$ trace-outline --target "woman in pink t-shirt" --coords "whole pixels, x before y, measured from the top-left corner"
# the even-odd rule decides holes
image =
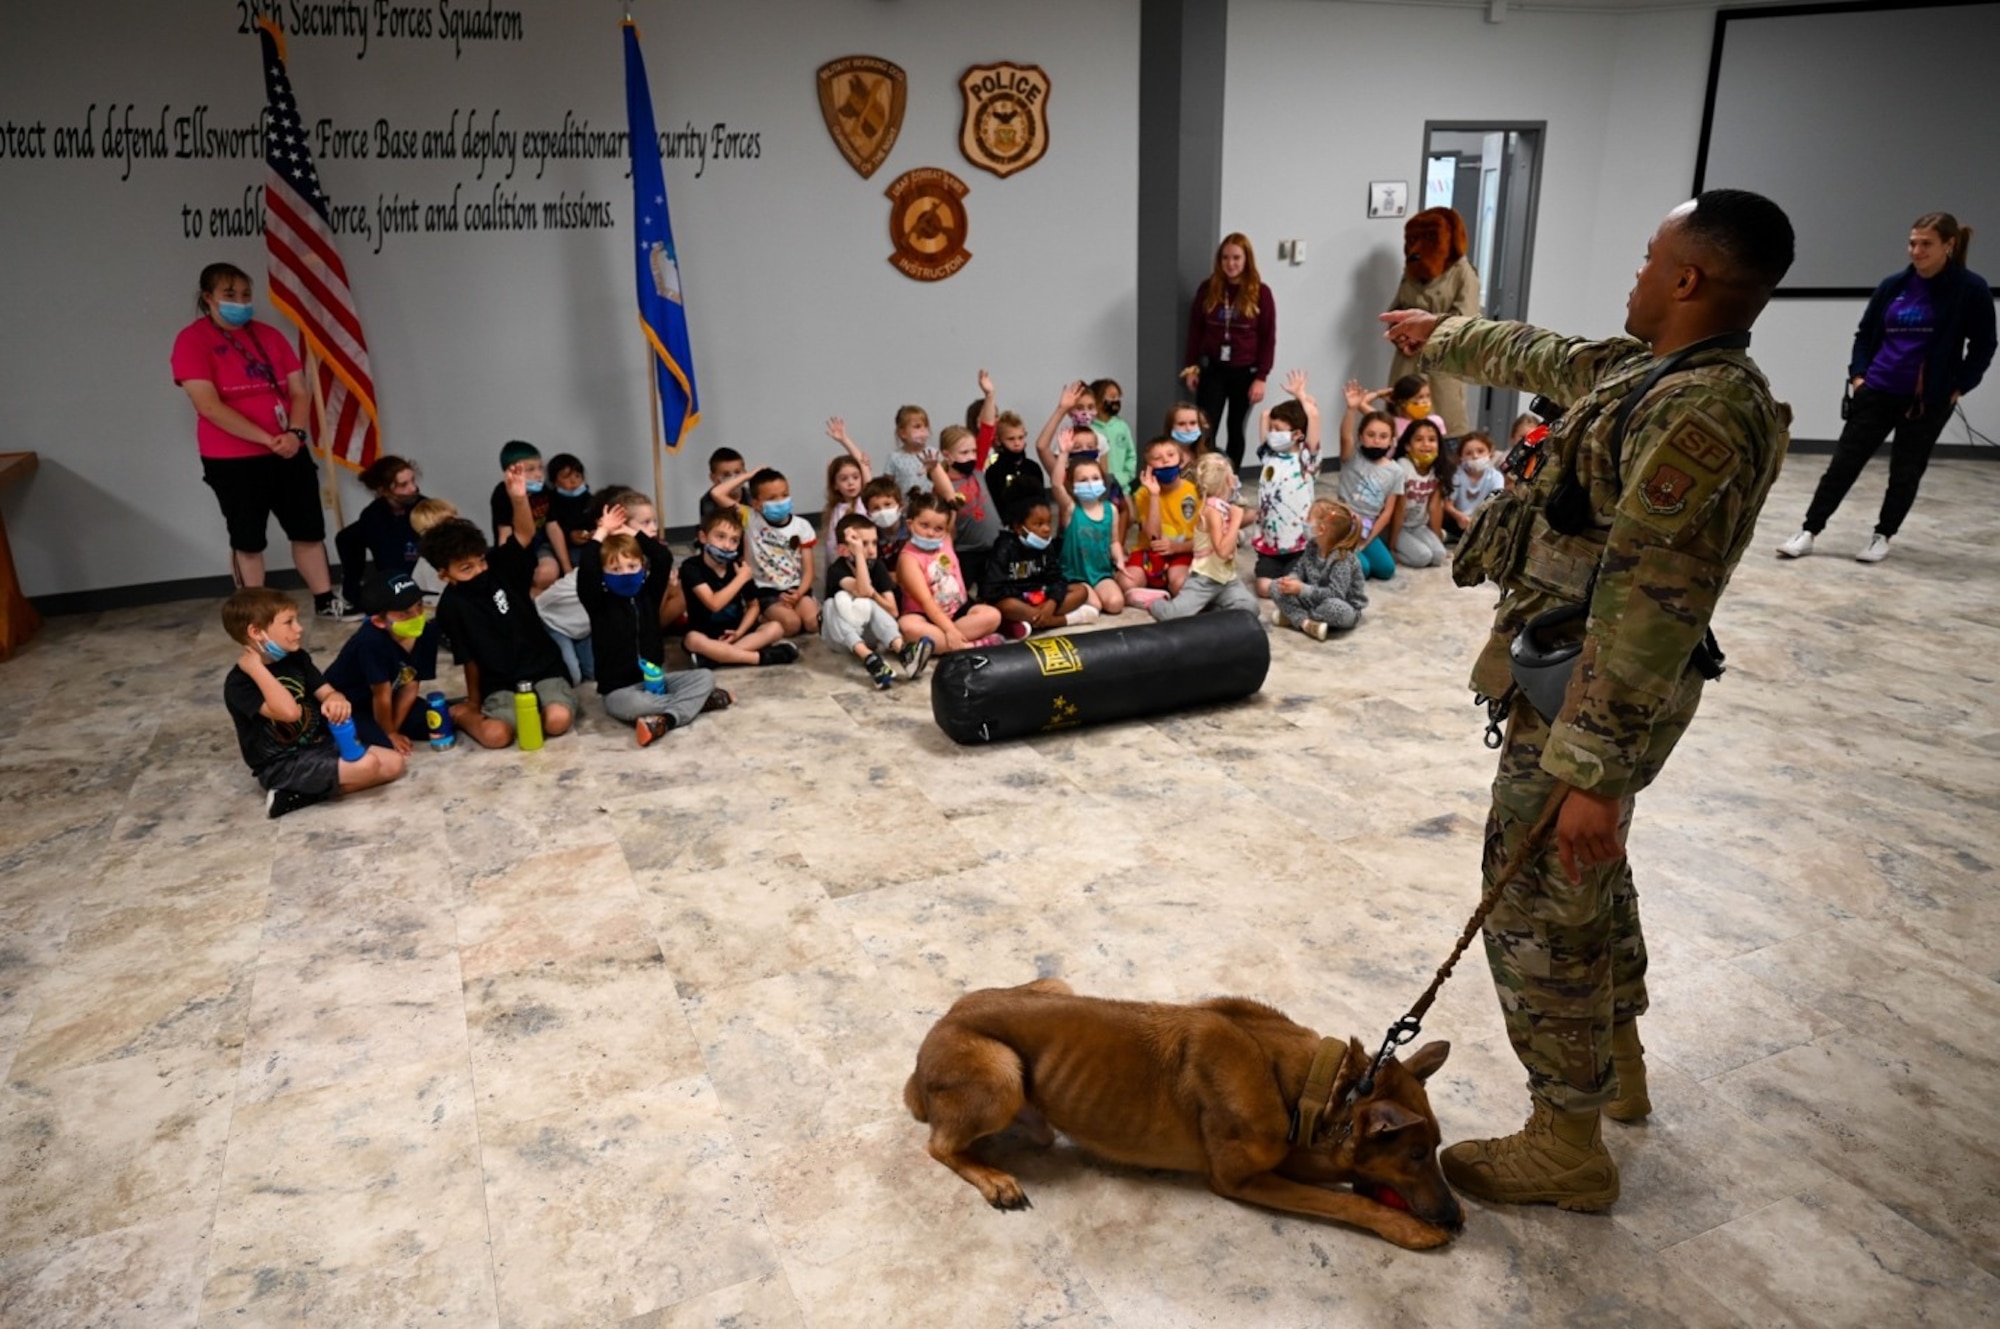
[[[314,595],[316,614],[334,619],[354,616],[331,588],[316,464],[307,443],[307,389],[298,358],[279,330],[253,319],[251,279],[235,266],[219,262],[202,270],[197,305],[200,316],[177,335],[171,361],[174,380],[187,393],[197,412],[197,438],[205,481],[215,493],[228,528],[234,579],[239,586],[262,586],[268,521],[275,514],[292,547],[293,563]]]

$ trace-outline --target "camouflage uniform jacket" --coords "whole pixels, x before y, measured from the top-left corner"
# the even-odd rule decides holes
[[[1597,341],[1569,338],[1519,323],[1450,317],[1439,324],[1422,353],[1423,364],[1479,382],[1544,395],[1569,407],[1543,447],[1550,454],[1524,493],[1535,514],[1511,568],[1495,570],[1502,591],[1493,629],[1471,676],[1475,692],[1500,697],[1511,684],[1506,650],[1524,622],[1549,608],[1580,602],[1601,561],[1577,668],[1543,754],[1542,769],[1575,787],[1619,797],[1633,790],[1654,726],[1693,706],[1701,678],[1689,668],[1690,655],[1703,639],[1721,593],[1747,545],[1789,443],[1790,407],[1773,400],[1766,379],[1743,350],[1705,350],[1659,381],[1629,418],[1618,474],[1612,475],[1609,435],[1623,398],[1641,383],[1656,362],[1645,344],[1628,338]],[[1592,527],[1574,535],[1559,533],[1540,512],[1572,468],[1589,493]]]

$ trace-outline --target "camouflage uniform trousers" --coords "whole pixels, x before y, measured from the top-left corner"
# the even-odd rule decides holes
[[[1571,882],[1561,863],[1553,829],[1540,852],[1503,891],[1482,932],[1509,1040],[1528,1073],[1529,1091],[1558,1112],[1600,1108],[1616,1096],[1611,1067],[1611,1028],[1645,1012],[1647,958],[1630,859],[1583,869],[1581,882]],[[1483,884],[1489,886],[1543,813],[1557,781],[1540,767],[1549,725],[1518,697],[1512,708],[1494,784],[1483,855]],[[1665,719],[1650,730],[1634,790],[1651,782],[1692,718],[1700,695],[1700,679],[1690,671]],[[1630,828],[1634,800],[1625,798],[1620,840]]]

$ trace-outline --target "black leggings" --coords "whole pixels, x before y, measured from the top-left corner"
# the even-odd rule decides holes
[[[1950,415],[1950,406],[1942,404],[1910,419],[1907,414],[1916,399],[1863,387],[1853,394],[1850,410],[1831,460],[1815,491],[1803,528],[1814,535],[1821,533],[1868,461],[1893,431],[1889,481],[1875,532],[1893,538],[1912,505],[1935,443]]]
[[[1255,365],[1231,365],[1212,361],[1200,371],[1197,387],[1197,404],[1211,424],[1217,446],[1221,447],[1224,437],[1222,412],[1226,402],[1228,435],[1226,451],[1233,465],[1240,470],[1245,454],[1245,425],[1250,406],[1249,393],[1256,376]]]

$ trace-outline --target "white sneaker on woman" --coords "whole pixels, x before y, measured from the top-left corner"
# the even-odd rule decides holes
[[[1855,561],[1866,563],[1878,563],[1886,559],[1890,551],[1890,538],[1876,532],[1863,550],[1855,555]]]
[[[1803,529],[1780,545],[1776,551],[1779,557],[1794,559],[1810,555],[1813,549],[1814,537],[1812,533]]]

